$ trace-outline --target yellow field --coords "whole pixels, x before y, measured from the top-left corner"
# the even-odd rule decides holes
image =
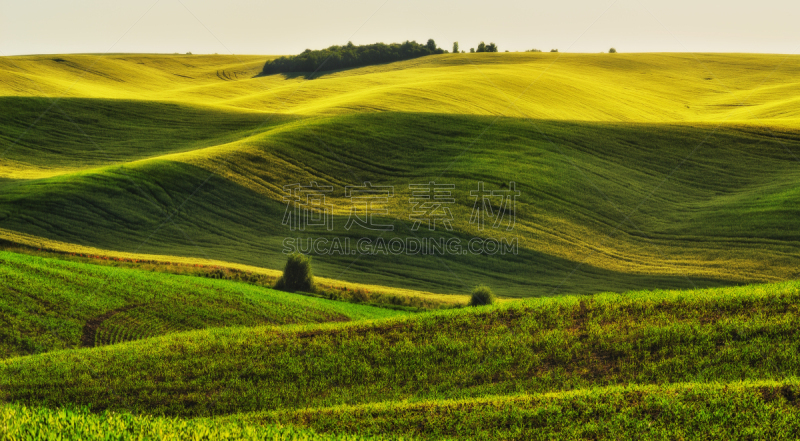
[[[348,112],[390,111],[490,115],[562,120],[654,122],[769,122],[794,125],[800,117],[800,56],[740,54],[606,54],[500,53],[496,54],[448,54],[327,74],[313,81],[284,75],[257,77],[267,56],[76,55],[12,57],[0,58],[0,94],[8,96],[56,96],[169,101],[202,106],[219,106],[227,109],[312,115]]]

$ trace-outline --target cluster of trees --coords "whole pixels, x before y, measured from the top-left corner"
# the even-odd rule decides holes
[[[489,43],[491,44],[487,45],[482,41],[481,41],[476,50],[471,49],[470,52],[498,52],[498,46],[493,43]]]
[[[400,44],[396,43],[390,44],[379,43],[366,45],[355,45],[351,42],[344,46],[332,46],[326,49],[313,51],[309,49],[298,55],[278,58],[266,62],[263,69],[265,75],[280,73],[325,71],[365,66],[375,64],[406,60],[432,54],[442,54],[448,52],[436,46],[434,39],[429,39],[426,44],[420,44],[415,41],[406,41]]]

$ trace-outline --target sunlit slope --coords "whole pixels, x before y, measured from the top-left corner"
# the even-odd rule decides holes
[[[0,58],[0,95],[57,96],[171,101],[294,114],[312,114],[363,111],[396,111],[496,115],[565,120],[662,122],[669,121],[750,121],[795,124],[800,117],[800,56],[739,54],[600,54],[500,53],[496,54],[448,54],[330,73],[309,81],[299,74],[255,77],[267,57],[203,56],[66,55]]]
[[[218,415],[264,410],[296,409],[400,401],[445,400],[528,393],[535,394],[609,386],[795,380],[800,376],[799,283],[786,283],[690,291],[665,291],[533,299],[493,307],[460,309],[373,321],[297,326],[207,329],[89,349],[61,351],[0,361],[0,401],[49,406],[67,403],[91,406],[93,411],[108,409],[171,415]]]
[[[131,100],[89,99],[65,98],[56,102],[43,98],[0,97],[0,178],[28,179],[53,176],[106,165],[119,164],[176,152],[190,151],[240,140],[256,133],[261,134],[275,126],[296,119],[292,116],[268,114],[221,111],[213,108]]]
[[[328,201],[335,205],[334,232],[308,230],[313,237],[350,237],[354,244],[361,236],[375,239],[381,234],[360,228],[344,229],[352,204],[344,198],[344,186],[367,182],[395,187],[386,222],[396,226],[388,237],[456,237],[464,243],[476,236],[519,241],[520,255],[376,256],[317,256],[318,274],[331,278],[440,292],[466,292],[473,285],[489,279],[502,294],[515,296],[657,287],[688,288],[719,283],[779,280],[797,277],[800,221],[796,183],[800,178],[794,157],[800,150],[800,135],[795,131],[728,126],[719,130],[706,126],[550,122],[503,118],[492,123],[492,117],[381,113],[296,120],[226,144],[53,177],[0,183],[0,228],[107,250],[215,259],[276,269],[283,265],[283,238],[305,236],[284,225],[283,185],[316,181],[336,186]],[[453,231],[411,231],[408,184],[431,182],[454,184]],[[481,182],[495,190],[511,181],[516,182],[521,194],[517,200],[515,229],[491,228],[481,231],[469,222],[475,200],[469,194]]]
[[[288,324],[384,318],[399,315],[396,311],[288,294],[241,283],[83,264],[17,254],[0,251],[0,359],[68,348],[104,345],[188,330],[222,326],[251,326],[271,324]]]

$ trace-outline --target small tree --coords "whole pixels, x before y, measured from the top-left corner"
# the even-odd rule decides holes
[[[453,43],[453,47],[452,52],[455,53],[459,53],[459,44],[457,41]]]
[[[433,39],[429,39],[426,44],[427,48],[432,52],[435,52],[437,48],[435,41]]]
[[[477,306],[490,305],[494,304],[495,300],[495,295],[488,286],[484,285],[479,285],[472,291],[471,298],[469,305],[472,306]]]
[[[612,47],[612,48],[609,49],[609,53],[617,53],[616,49]]]
[[[301,291],[302,292],[314,292],[315,286],[311,265],[311,257],[298,253],[294,253],[289,256],[282,276],[276,281],[275,288],[282,291],[293,292]]]
[[[490,44],[486,46],[486,52],[498,52],[498,48],[494,43],[490,43]]]
[[[557,53],[558,51],[558,49],[551,49],[550,53],[551,52],[553,52]]]
[[[486,52],[486,46],[484,42],[482,41],[481,41],[478,46],[477,50],[475,51],[480,53],[482,52]]]
[[[475,53],[475,48],[470,48],[470,53]]]

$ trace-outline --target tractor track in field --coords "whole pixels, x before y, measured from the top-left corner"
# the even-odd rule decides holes
[[[145,305],[146,304],[138,304],[128,305],[123,307],[108,311],[105,313],[90,319],[86,323],[83,328],[80,347],[84,348],[89,347],[94,347],[95,345],[97,331],[104,321],[119,313],[124,312]]]

